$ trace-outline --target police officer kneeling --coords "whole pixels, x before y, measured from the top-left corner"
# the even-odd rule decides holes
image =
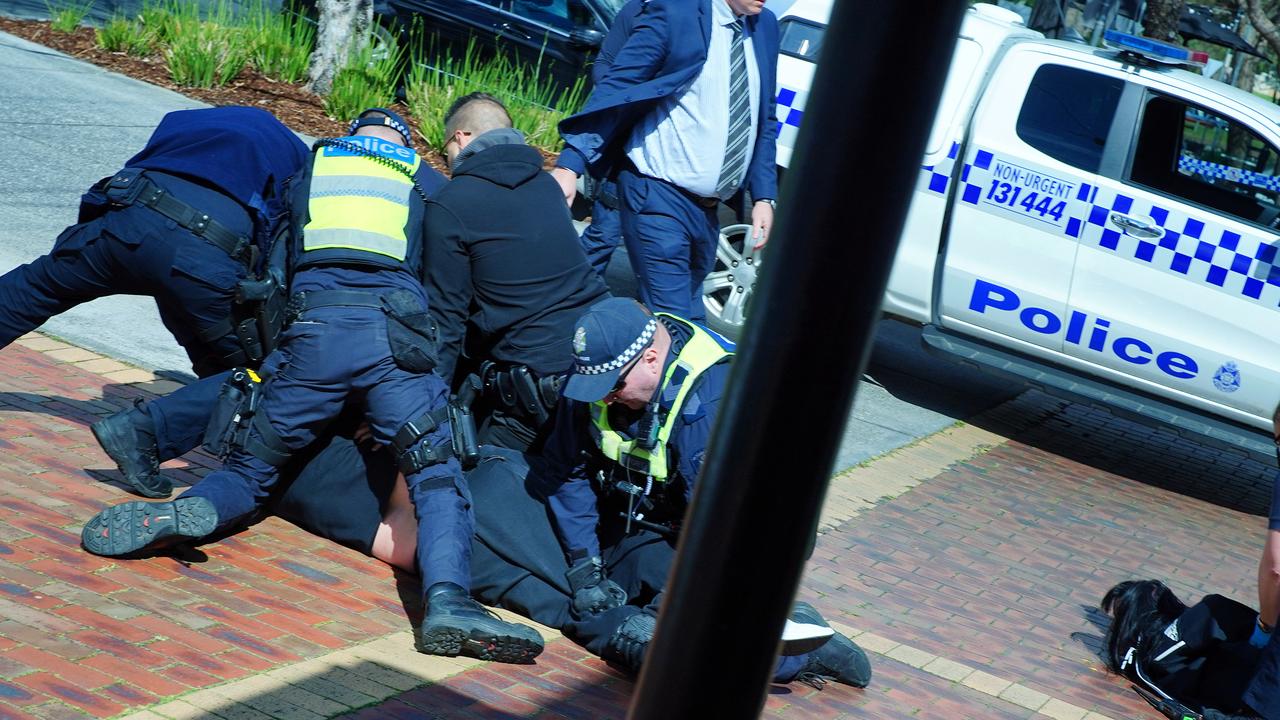
[[[375,109],[362,114],[351,137],[317,142],[310,171],[293,201],[295,248],[292,309],[295,316],[283,335],[280,349],[266,360],[260,401],[246,407],[252,414],[242,447],[232,448],[224,466],[170,503],[131,502],[109,508],[92,519],[81,532],[84,548],[96,554],[115,557],[140,555],[174,542],[199,539],[242,522],[261,506],[291,454],[311,444],[349,400],[361,402],[376,440],[395,449],[418,519],[417,563],[425,593],[426,614],[416,647],[427,654],[465,655],[506,662],[530,662],[543,648],[541,637],[530,627],[502,621],[470,598],[470,550],[475,526],[469,491],[452,447],[446,385],[433,373],[434,343],[421,276],[422,230],[426,200],[418,175],[432,172],[412,150],[408,126],[391,110]]]
[[[735,348],[729,341],[695,323],[663,312],[655,316],[633,299],[610,298],[595,305],[579,319],[573,336],[574,366],[564,388],[564,404],[557,409],[555,427],[545,446],[546,465],[531,485],[546,495],[556,533],[571,567],[566,574],[577,620],[565,632],[606,659],[637,672],[654,630],[668,567],[653,543],[674,543],[705,454]],[[809,680],[819,685],[826,678],[863,688],[870,681],[871,669],[865,653],[852,641],[836,632],[827,643],[809,654],[781,658],[775,673],[775,681]],[[639,552],[652,554],[658,567],[629,569],[626,576],[606,574],[618,558]],[[790,619],[807,625],[826,625],[812,606],[801,606]],[[653,599],[643,608],[624,604],[643,586],[648,586]]]
[[[271,348],[275,329],[267,318],[270,292],[247,298],[241,288],[271,286],[263,274],[272,243],[286,216],[288,181],[306,164],[307,147],[271,114],[255,107],[219,107],[166,113],[144,147],[115,174],[98,182],[81,199],[78,222],[61,233],[50,253],[0,276],[0,348],[80,303],[119,293],[154,297],[163,323],[187,353],[196,375],[204,378],[239,365],[257,365]],[[94,423],[92,432],[133,488],[147,497],[166,497],[173,487],[158,471],[159,461],[194,448],[207,421],[207,411],[217,394],[221,380],[189,384],[172,395]]]

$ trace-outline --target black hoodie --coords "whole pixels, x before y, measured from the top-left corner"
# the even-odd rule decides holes
[[[567,372],[572,362],[571,343],[575,321],[589,306],[608,296],[608,289],[587,262],[558,183],[542,169],[542,156],[527,144],[510,142],[485,148],[462,160],[455,168],[452,180],[432,197],[426,216],[426,283],[432,313],[440,330],[440,361],[437,372],[449,383],[460,364],[460,351],[473,359],[525,364],[538,376]]]

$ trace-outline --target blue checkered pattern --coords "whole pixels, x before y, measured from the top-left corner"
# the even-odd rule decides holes
[[[1219,164],[1185,155],[1179,157],[1179,169],[1213,179],[1224,179],[1232,182],[1270,190],[1280,192],[1280,177],[1258,173],[1243,169]]]
[[[1082,243],[1104,249],[1172,274],[1181,275],[1232,294],[1250,298],[1270,307],[1280,307],[1280,244],[1265,242],[1262,235],[1247,236],[1170,209],[1151,201],[1146,201],[1088,183],[1081,183],[1068,203],[1063,233]],[[983,193],[990,183],[990,170],[995,160],[993,153],[979,148],[960,170],[958,195],[961,202],[978,206]],[[1160,239],[1144,240],[1122,233],[1108,222],[1111,212],[1150,217],[1165,231]],[[946,160],[934,166],[922,166],[917,189],[945,195],[959,146],[953,143]],[[1256,175],[1255,179],[1271,177]]]
[[[1102,248],[1168,272],[1221,288],[1228,292],[1261,301],[1267,305],[1280,307],[1280,265],[1277,261],[1278,245],[1264,243],[1260,237],[1245,237],[1226,228],[1206,226],[1205,222],[1147,200],[1132,197],[1116,191],[1083,184],[1077,192],[1078,207],[1088,208],[1085,217],[1072,217],[1067,226],[1067,234],[1080,240],[1083,244]],[[1111,212],[1150,217],[1165,231],[1161,238],[1148,240],[1137,238],[1118,231],[1108,222]]]
[[[790,88],[780,87],[777,93],[776,115],[777,119],[777,142],[785,147],[794,148],[799,127],[804,113],[804,109],[807,99],[807,91],[797,91]]]
[[[921,173],[918,183],[917,190],[926,190],[940,194],[946,193],[952,171],[958,154],[959,146],[958,142],[952,142],[946,158],[935,165],[921,166]]]

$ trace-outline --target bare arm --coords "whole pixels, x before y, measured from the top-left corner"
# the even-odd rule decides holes
[[[1259,567],[1258,580],[1260,617],[1269,627],[1274,627],[1280,614],[1280,531],[1270,530]]]

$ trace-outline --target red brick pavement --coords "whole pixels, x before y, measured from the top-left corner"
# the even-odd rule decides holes
[[[205,547],[203,563],[169,558],[111,563],[78,549],[78,529],[98,509],[124,498],[109,462],[93,441],[86,424],[148,393],[143,388],[107,384],[101,377],[12,345],[0,355],[0,535],[0,718],[111,716],[138,710],[188,692],[298,662],[407,628],[406,614],[389,568],[272,519],[225,542]],[[1120,682],[1104,674],[1095,653],[1105,620],[1093,608],[1111,583],[1133,577],[1163,577],[1189,599],[1213,590],[1249,601],[1261,519],[1112,475],[1015,442],[968,460],[822,536],[804,582],[805,594],[834,620],[981,670],[1113,718],[1153,717]],[[529,717],[600,719],[624,717],[632,683],[562,638],[530,667],[483,665],[356,712],[349,717]],[[766,716],[901,718],[1029,718],[1034,712],[877,654],[873,687],[863,691],[830,684],[822,692],[803,685],[771,688]],[[200,457],[181,467],[193,481],[212,461]]]

